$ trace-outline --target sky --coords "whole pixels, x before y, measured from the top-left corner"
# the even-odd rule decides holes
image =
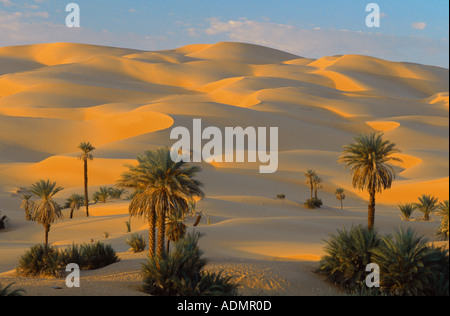
[[[368,55],[388,60],[412,62],[449,68],[449,0],[424,1],[420,0],[247,0],[84,0],[73,1],[80,7],[80,28],[70,28],[66,26],[66,5],[72,1],[50,0],[0,0],[0,47],[5,46],[58,42],[71,42],[150,50],[172,49],[191,44],[211,44],[223,41],[232,41],[258,44],[286,51],[303,57],[316,58],[333,55],[352,54]],[[380,9],[380,27],[370,28],[366,25],[366,17],[372,12],[366,12],[366,6],[370,3],[376,3]]]

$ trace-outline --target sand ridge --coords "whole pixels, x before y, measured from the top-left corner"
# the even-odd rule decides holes
[[[90,141],[97,148],[90,166],[90,192],[103,185],[114,185],[128,163],[133,163],[137,153],[174,144],[170,137],[170,128],[180,126],[191,127],[193,118],[201,118],[204,126],[229,127],[279,127],[279,170],[273,175],[259,175],[257,163],[201,163],[202,171],[198,178],[205,184],[206,199],[198,203],[198,208],[210,217],[210,226],[205,215],[198,230],[206,234],[200,245],[217,268],[224,267],[228,272],[239,271],[241,279],[252,276],[246,284],[245,294],[272,289],[278,293],[314,293],[313,280],[319,282],[322,295],[334,291],[316,280],[311,267],[323,253],[323,241],[338,228],[367,222],[367,195],[352,188],[349,174],[337,162],[343,146],[352,142],[355,134],[381,131],[400,148],[403,163],[395,165],[397,178],[391,189],[378,197],[377,224],[381,232],[390,232],[397,226],[414,227],[431,239],[439,223],[402,223],[397,208],[397,203],[414,202],[420,194],[433,194],[443,200],[449,197],[448,138],[448,69],[408,63],[391,62],[360,55],[332,56],[314,60],[255,45],[228,42],[209,45],[192,45],[171,50],[146,52],[137,50],[77,44],[60,43],[0,48],[0,210],[8,215],[11,227],[0,233],[0,273],[7,273],[15,267],[18,255],[34,244],[42,241],[43,231],[37,224],[25,222],[19,199],[10,195],[18,188],[48,177],[66,188],[55,197],[62,203],[70,194],[83,192],[82,166],[76,147],[82,141]],[[130,256],[124,243],[128,201],[116,201],[92,206],[92,219],[84,219],[80,210],[73,221],[66,219],[53,227],[49,242],[61,247],[70,243],[102,239],[103,231],[111,234],[109,241],[124,259],[117,268],[116,290],[137,295],[137,263],[143,258]],[[310,194],[302,173],[313,168],[324,178],[323,189],[318,193],[326,205],[320,210],[307,210],[301,206]],[[0,277],[16,281],[31,290],[31,294],[54,294],[49,288],[55,281],[33,291],[27,280],[18,280],[8,274]],[[338,186],[346,189],[347,195],[342,212],[333,192]],[[136,220],[133,231],[146,234],[146,223]],[[97,285],[84,294],[98,294],[104,280],[98,279]],[[280,267],[280,263],[289,272],[302,265],[303,272],[286,275]],[[294,287],[296,277],[306,280],[307,288]],[[93,280],[102,275],[112,275],[108,270],[87,276]],[[276,194],[286,193],[286,200],[276,200]],[[254,275],[245,264],[250,261],[254,264]],[[123,289],[119,281],[127,279],[131,282]],[[128,268],[132,275],[120,277]]]

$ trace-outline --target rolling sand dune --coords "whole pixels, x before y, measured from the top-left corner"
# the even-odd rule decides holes
[[[104,269],[83,273],[82,289],[74,291],[51,289],[63,285],[63,280],[40,280],[17,278],[13,272],[19,255],[32,245],[43,241],[43,230],[37,224],[25,222],[19,199],[10,195],[19,187],[25,187],[40,179],[51,179],[66,189],[56,196],[61,204],[70,194],[83,192],[82,166],[76,147],[82,141],[91,141],[96,148],[94,161],[89,164],[90,192],[103,185],[113,185],[139,153],[176,143],[170,137],[171,128],[178,126],[192,127],[192,119],[201,118],[203,127],[218,126],[223,132],[226,127],[279,127],[279,166],[276,174],[258,174],[259,163],[203,163],[199,178],[205,185],[206,199],[198,203],[198,210],[209,216],[211,226],[204,216],[197,230],[206,234],[200,244],[211,263],[207,268],[236,275],[243,285],[242,294],[330,295],[337,292],[312,272],[323,252],[324,240],[338,228],[367,222],[367,193],[352,189],[349,173],[337,161],[343,146],[352,142],[355,134],[381,131],[402,150],[403,163],[395,164],[397,178],[391,189],[378,197],[376,224],[380,233],[390,232],[397,226],[413,227],[432,240],[439,221],[406,223],[401,221],[396,204],[416,201],[420,194],[433,194],[443,200],[449,197],[449,124],[448,69],[408,63],[391,62],[360,55],[333,56],[314,60],[259,46],[239,43],[220,43],[213,45],[193,45],[171,50],[154,52],[74,44],[56,43],[0,48],[0,211],[10,219],[8,229],[0,232],[0,284],[15,282],[31,295],[140,295],[139,263],[146,259],[144,254],[135,255],[127,252],[125,226],[129,201],[117,201],[91,206],[92,218],[86,219],[81,209],[73,220],[66,219],[54,225],[50,234],[50,242],[58,246],[101,240],[104,232],[110,232],[109,240],[123,261]],[[310,194],[303,175],[306,169],[315,169],[324,179],[323,189],[319,193],[324,203],[323,209],[309,210],[301,207]],[[347,196],[342,211],[334,193],[337,187],[346,188]],[[141,219],[133,219],[133,231],[146,235],[146,222]],[[286,193],[286,200],[276,200],[276,194]],[[188,218],[191,227],[195,218]]]

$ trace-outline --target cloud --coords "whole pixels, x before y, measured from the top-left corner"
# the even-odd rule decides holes
[[[317,28],[313,29],[304,29],[289,25],[255,21],[243,19],[239,20],[222,21],[216,18],[208,19],[209,25],[203,32],[210,36],[221,36],[226,40],[251,43],[268,46],[296,54],[304,57],[319,58],[324,56],[350,54],[368,55],[388,60],[413,62],[448,67],[449,40],[440,40],[421,37],[403,37],[378,33],[373,33],[358,31],[338,30]]]
[[[0,0],[0,3],[7,7],[9,7],[13,5],[13,3],[9,0]]]
[[[153,49],[156,45],[167,40],[162,36],[153,36],[139,35],[132,33],[113,33],[105,30],[99,31],[86,28],[69,28],[62,24],[56,24],[46,21],[49,16],[47,12],[9,12],[0,11],[0,47],[5,46],[23,45],[43,43],[65,42],[80,43],[110,46],[125,47],[140,49]]]
[[[424,22],[414,22],[412,25],[413,28],[415,29],[424,30],[426,28],[427,24]]]

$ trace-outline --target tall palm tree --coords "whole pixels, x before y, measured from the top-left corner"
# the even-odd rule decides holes
[[[167,252],[169,252],[170,242],[176,242],[180,240],[185,236],[187,228],[183,221],[182,216],[183,215],[178,212],[170,214],[167,218],[166,224],[167,246]]]
[[[40,200],[35,202],[32,209],[33,215],[33,220],[39,223],[44,226],[45,232],[45,245],[48,246],[48,236],[50,229],[51,225],[57,220],[62,218],[61,208],[53,199],[54,196],[64,188],[60,187],[57,187],[55,182],[41,180],[30,186],[30,192]]]
[[[89,207],[88,186],[88,160],[93,160],[93,156],[92,153],[95,149],[90,142],[82,142],[77,148],[82,152],[79,157],[84,163],[84,184],[85,198],[86,216],[89,217]]]
[[[313,199],[314,185],[314,177],[318,174],[316,174],[315,170],[311,169],[309,170],[307,170],[307,171],[304,175],[307,179],[306,183],[310,186],[311,200]]]
[[[345,192],[346,191],[342,188],[338,188],[338,190],[337,188],[335,192],[336,198],[336,199],[340,201],[341,206],[341,210],[343,210],[343,199],[344,201],[346,197]]]
[[[371,231],[374,227],[375,219],[376,193],[380,193],[384,190],[391,188],[393,180],[395,179],[395,171],[388,163],[392,161],[401,161],[401,159],[392,156],[399,152],[395,144],[383,139],[383,133],[372,133],[368,135],[360,135],[355,138],[355,143],[343,147],[343,153],[339,158],[339,162],[345,164],[345,168],[350,170],[352,174],[352,181],[353,187],[362,190],[367,190],[370,196],[368,210],[368,227]]]
[[[201,189],[202,184],[194,178],[201,168],[194,166],[189,166],[184,161],[174,162],[171,158],[170,149],[166,148],[162,148],[155,151],[148,151],[137,157],[138,162],[138,166],[128,166],[130,171],[123,174],[119,182],[119,186],[135,188],[137,193],[132,200],[129,207],[130,215],[137,216],[145,216],[149,222],[149,253],[152,258],[155,253],[155,224],[158,230],[157,255],[162,256],[165,251],[165,245],[166,219],[167,215],[177,211],[184,213],[189,210],[189,202],[195,197],[203,198],[204,194]]]
[[[72,194],[67,200],[68,203],[71,211],[70,214],[70,219],[73,219],[73,214],[75,210],[79,210],[83,204],[84,200],[84,197],[78,194]]]
[[[414,203],[414,205],[416,209],[424,214],[423,219],[425,221],[429,221],[430,219],[430,215],[438,209],[438,198],[435,197],[430,195],[421,195],[423,196],[419,197],[419,201],[418,203]]]

